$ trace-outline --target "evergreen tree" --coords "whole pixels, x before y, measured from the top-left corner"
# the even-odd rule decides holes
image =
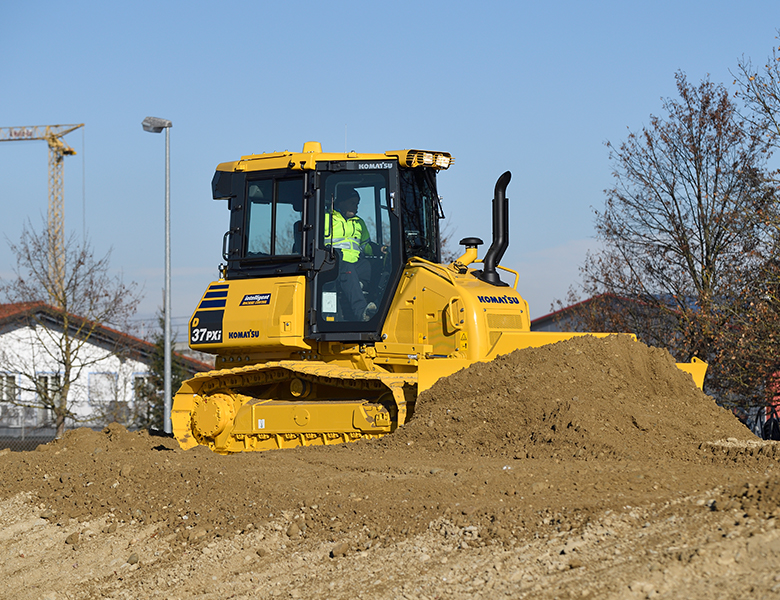
[[[135,424],[138,428],[164,430],[164,365],[165,361],[164,316],[160,313],[158,317],[158,328],[153,337],[154,349],[147,379],[137,384],[136,395],[136,411]],[[183,359],[171,350],[171,389],[175,393],[184,381],[189,378]],[[171,345],[173,348],[175,341],[175,334]]]

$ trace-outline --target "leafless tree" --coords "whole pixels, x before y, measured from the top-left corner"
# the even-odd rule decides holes
[[[722,345],[729,376],[735,385],[747,390],[755,390],[752,395],[767,402],[773,401],[780,393],[778,378],[780,371],[780,267],[777,259],[778,253],[777,240],[780,240],[780,222],[777,211],[767,211],[759,216],[761,224],[771,231],[776,245],[764,253],[751,276],[752,286],[743,301],[751,310],[744,312],[736,325],[723,333],[730,343]],[[754,65],[751,59],[743,57],[739,62],[735,74],[736,95],[744,103],[744,118],[761,132],[767,144],[777,148],[780,143],[780,49],[775,42],[769,55],[762,65]],[[765,174],[765,185],[776,192],[780,183],[778,171]],[[754,335],[745,335],[744,330],[753,331]]]
[[[440,222],[440,242],[441,262],[444,264],[451,263],[463,253],[455,244],[455,233],[451,221],[443,218]]]
[[[761,67],[755,66],[749,58],[743,57],[738,63],[734,82],[738,88],[738,95],[746,106],[745,118],[763,132],[767,139],[772,145],[777,146],[780,139],[780,48],[775,44],[765,62]],[[780,39],[780,29],[776,38]]]
[[[67,419],[77,420],[70,396],[81,376],[93,366],[113,354],[120,355],[128,350],[122,336],[106,335],[106,328],[127,332],[140,295],[134,284],[124,285],[121,275],[110,274],[109,253],[101,258],[96,257],[88,241],[78,241],[72,234],[62,247],[57,269],[52,266],[54,235],[45,227],[37,233],[29,222],[24,225],[18,244],[8,242],[16,260],[13,279],[0,282],[0,294],[7,303],[26,303],[28,308],[29,351],[21,352],[6,348],[0,354],[0,371],[18,374],[18,391],[27,392],[5,400],[23,408],[34,408],[52,412],[58,437],[63,433]],[[41,375],[41,370],[49,371],[49,375]],[[95,345],[103,351],[94,353]]]
[[[676,74],[679,98],[664,100],[665,118],[650,116],[650,124],[618,146],[607,143],[614,166],[615,187],[608,189],[605,210],[596,212],[596,235],[603,243],[603,251],[589,255],[582,270],[584,296],[599,299],[585,310],[590,327],[620,327],[636,332],[644,342],[669,348],[678,360],[690,360],[694,355],[712,362],[708,383],[727,388],[720,361],[727,359],[718,344],[726,343],[723,331],[738,327],[748,309],[752,279],[765,265],[776,239],[766,222],[776,219],[775,193],[762,170],[772,147],[757,125],[741,117],[727,90],[705,79],[697,86],[690,85],[683,73]]]

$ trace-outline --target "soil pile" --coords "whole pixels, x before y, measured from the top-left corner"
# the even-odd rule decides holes
[[[600,338],[585,336],[543,347],[519,350],[488,363],[476,364],[438,382],[419,397],[414,418],[398,435],[387,439],[389,446],[411,442],[436,450],[518,458],[553,457],[585,459],[604,456],[620,458],[691,458],[699,455],[701,442],[744,436],[744,426],[728,411],[717,406],[714,401],[695,386],[690,375],[679,370],[669,352],[634,341],[627,336]]]
[[[220,457],[203,448],[182,452],[175,441],[113,425],[100,432],[80,428],[33,452],[0,454],[0,597],[27,600],[282,598],[386,599],[481,598],[726,598],[778,596],[780,565],[780,477],[777,472],[778,444],[762,442],[697,388],[665,352],[619,337],[599,339],[585,337],[537,349],[523,350],[465,370],[439,382],[419,398],[413,420],[393,434],[377,441]]]

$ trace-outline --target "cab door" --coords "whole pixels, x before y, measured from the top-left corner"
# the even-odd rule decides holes
[[[377,341],[402,269],[402,246],[400,242],[400,220],[394,203],[397,197],[397,165],[395,161],[343,161],[318,165],[317,188],[315,194],[316,229],[315,280],[310,323],[313,336],[320,338],[347,341]],[[368,231],[368,240],[356,261],[354,254],[345,261],[344,252],[339,248],[341,237],[352,235],[356,228]],[[349,219],[337,212],[335,200],[346,190],[354,190],[360,196],[357,214]],[[359,286],[366,305],[372,304],[377,308],[370,316],[355,313],[352,308],[355,285]],[[353,280],[347,284],[347,270]],[[345,285],[353,286],[350,292]]]

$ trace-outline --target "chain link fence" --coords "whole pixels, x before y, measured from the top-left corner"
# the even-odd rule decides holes
[[[16,407],[0,401],[0,452],[9,448],[12,452],[33,451],[40,445],[49,443],[56,439],[56,429],[50,412],[35,408]],[[83,428],[87,428],[97,431],[102,431],[110,422],[119,422],[130,431],[148,428],[131,424],[124,413],[107,415],[85,422],[66,420],[65,431]],[[171,436],[153,428],[149,428],[150,435]]]
[[[40,445],[50,443],[56,439],[56,431],[52,428],[44,428],[30,429],[23,431],[19,429],[4,427],[0,426],[0,452],[9,448],[12,452],[17,452],[34,451]],[[172,438],[172,434],[168,434],[160,430],[153,429],[147,429],[150,436]],[[86,427],[95,431],[102,431],[106,426],[99,426],[75,425],[66,429],[66,431]],[[132,428],[128,427],[128,431],[137,431],[144,428]]]
[[[56,438],[56,430],[49,411],[33,408],[15,406],[5,402],[0,402],[0,450],[8,448],[14,451],[21,451],[34,450],[38,445],[47,443]]]
[[[57,438],[53,412],[39,407],[22,407],[0,400],[0,451],[8,449],[14,452],[35,450],[39,445],[49,443]],[[137,415],[131,414],[127,402],[113,402],[101,407],[103,409],[91,419],[80,421],[66,419],[65,426],[66,431],[82,428],[88,428],[99,432],[111,422],[118,422],[131,431],[146,428],[133,423]],[[166,435],[150,427],[149,431],[151,435]]]
[[[5,427],[0,427],[0,450],[9,449],[14,452],[35,450],[39,445],[48,443],[54,440],[56,436],[56,432],[54,428],[42,428],[28,429]]]

